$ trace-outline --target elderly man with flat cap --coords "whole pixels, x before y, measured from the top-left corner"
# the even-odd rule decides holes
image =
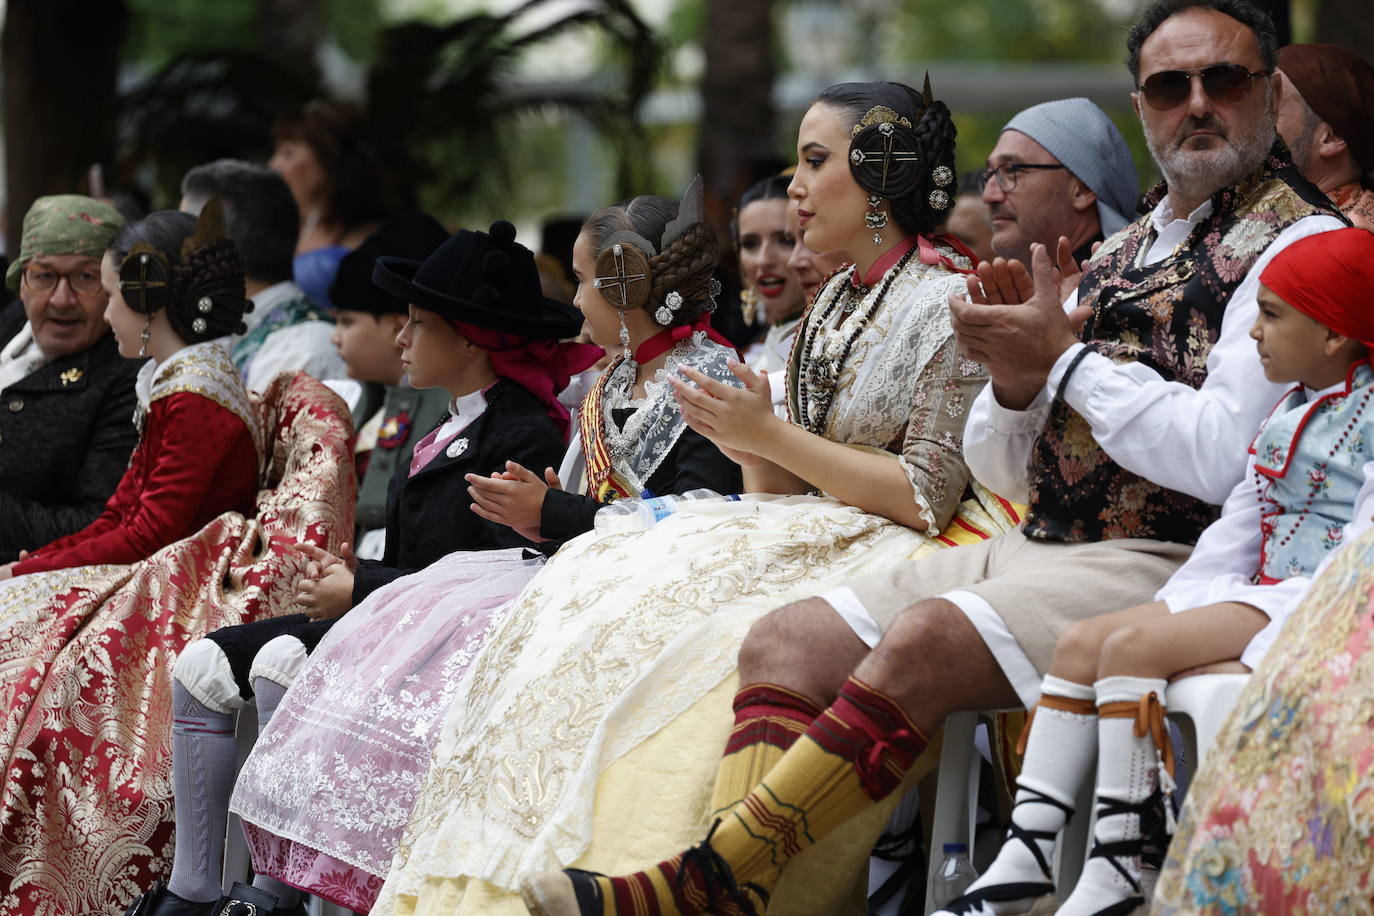
[[[987,204],[993,226],[992,247],[999,256],[1029,264],[1031,244],[1040,243],[1054,251],[1060,238],[1067,238],[1076,263],[1090,257],[1092,245],[1108,237],[1135,218],[1138,193],[1137,177],[1130,153],[1120,132],[1100,108],[1084,97],[1043,102],[1019,113],[1006,124],[981,176],[983,201]]]
[[[1374,66],[1350,50],[1327,44],[1295,44],[1280,49],[1278,78],[1283,87],[1278,113],[1278,130],[1302,173],[1335,203],[1355,225],[1374,231]]]
[[[134,379],[142,361],[122,359],[104,316],[109,294],[101,285],[101,256],[125,221],[107,204],[80,195],[58,195],[39,198],[24,217],[19,255],[6,272],[6,284],[21,300],[0,312],[0,564],[16,560],[21,550],[38,547],[86,526],[99,515],[125,470],[138,435],[132,421],[136,400]]]

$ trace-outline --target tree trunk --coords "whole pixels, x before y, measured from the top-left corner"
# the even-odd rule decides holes
[[[1316,42],[1337,44],[1357,53],[1367,61],[1374,63],[1374,17],[1371,13],[1370,0],[1319,0],[1316,21]]]
[[[282,66],[297,73],[304,81],[312,83],[319,77],[316,56],[324,31],[324,12],[321,0],[258,0],[258,20],[261,48],[265,55]]]
[[[770,168],[777,158],[772,90],[775,76],[773,14],[771,0],[707,0],[704,44],[705,72],[702,81],[703,110],[699,143],[699,163],[704,176],[707,217],[722,233],[726,230],[734,203],[763,167]]]
[[[6,172],[6,234],[10,257],[18,257],[22,219],[35,198],[48,194],[88,192],[84,176],[90,164],[110,165],[114,155],[114,119],[119,55],[129,15],[125,0],[8,0],[0,43],[0,65],[3,69]]]

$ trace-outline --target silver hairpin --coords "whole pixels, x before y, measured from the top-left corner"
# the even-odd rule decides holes
[[[617,243],[612,246],[612,253],[614,258],[616,274],[611,276],[593,278],[593,287],[602,290],[612,287],[619,287],[620,306],[624,308],[628,307],[628,299],[626,288],[629,282],[647,279],[647,274],[626,274],[624,263],[622,246]]]

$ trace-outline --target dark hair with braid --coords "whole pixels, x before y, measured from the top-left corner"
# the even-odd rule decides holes
[[[671,290],[682,295],[683,303],[673,312],[673,326],[692,323],[710,307],[710,282],[720,257],[720,244],[715,232],[708,224],[698,223],[691,226],[656,255],[648,259],[651,284],[646,299],[636,305],[653,315]],[[677,215],[679,202],[660,197],[644,195],[596,211],[583,223],[583,230],[594,253],[599,256],[608,247],[607,240],[618,231],[630,231],[656,244],[660,243],[665,228]]]
[[[889,108],[912,125],[894,124],[891,133],[892,149],[916,152],[916,161],[890,161],[884,172],[883,157],[879,155],[878,124],[865,125],[853,138],[851,149],[862,149],[868,154],[861,163],[850,160],[851,174],[864,190],[887,199],[894,219],[906,234],[929,234],[947,218],[957,187],[954,159],[957,132],[947,105],[939,101],[926,102],[922,93],[898,82],[842,83],[827,88],[815,101],[835,109],[850,128],[859,126],[874,107]],[[948,169],[937,174],[945,180],[936,181],[936,168]]]
[[[172,331],[187,343],[201,342],[244,331],[243,314],[252,307],[245,297],[244,269],[236,244],[229,238],[208,240],[187,251],[182,251],[195,234],[198,224],[196,217],[180,211],[160,211],[126,227],[116,236],[108,250],[123,279],[125,263],[131,252],[148,253],[156,262],[153,269],[166,274],[165,286],[158,287],[155,294],[125,295],[125,302],[135,311],[148,315],[165,308]],[[198,318],[204,320],[203,330],[197,331],[194,324]],[[202,300],[209,300],[209,309],[202,307]]]
[[[652,288],[647,307],[654,311],[670,292],[676,291],[683,297],[682,305],[675,310],[673,326],[693,322],[711,307],[710,285],[720,257],[720,244],[714,229],[708,223],[695,223],[687,228],[685,232],[666,246],[660,254],[650,259]]]

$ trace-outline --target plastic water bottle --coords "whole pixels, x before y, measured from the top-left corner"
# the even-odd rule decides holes
[[[701,488],[688,491],[681,494],[658,497],[621,499],[607,505],[595,513],[594,528],[598,534],[623,533],[644,530],[676,511],[684,503],[696,501],[739,501],[739,495],[724,496],[709,489]]]
[[[969,858],[967,843],[945,843],[943,847],[944,857],[934,881],[932,892],[933,902],[938,906],[943,907],[965,894],[978,875]]]

